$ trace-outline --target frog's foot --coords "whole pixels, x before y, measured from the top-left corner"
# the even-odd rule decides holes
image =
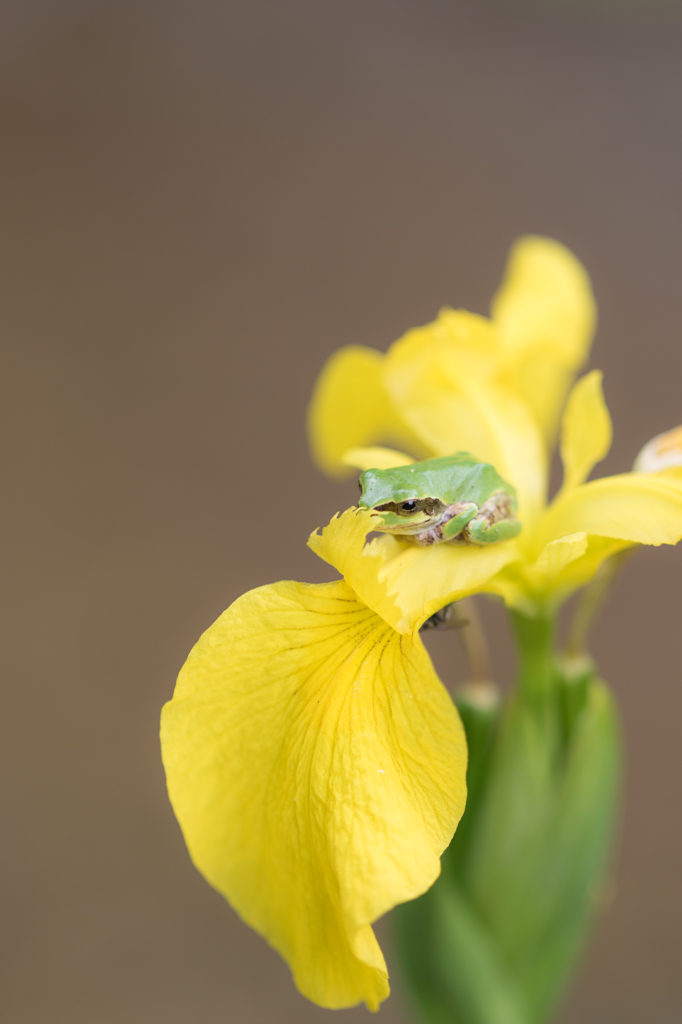
[[[521,530],[522,524],[516,519],[503,520],[491,525],[484,519],[476,517],[463,531],[463,538],[472,544],[483,545],[511,539],[517,536]]]
[[[523,524],[514,517],[511,500],[505,492],[500,492],[486,501],[479,511],[469,522],[462,531],[462,538],[470,543],[481,545],[498,542],[511,539],[520,533]]]

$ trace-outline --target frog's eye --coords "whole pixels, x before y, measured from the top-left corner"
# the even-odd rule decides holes
[[[411,513],[417,510],[418,504],[417,500],[408,500],[401,503],[400,510],[405,513]]]

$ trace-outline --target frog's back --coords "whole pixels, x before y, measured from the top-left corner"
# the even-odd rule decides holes
[[[447,504],[462,501],[473,501],[480,504],[497,491],[504,490],[513,495],[515,491],[503,479],[491,464],[477,461],[469,452],[458,452],[451,455],[427,460],[417,464],[420,472],[420,481],[422,488],[432,496],[438,497]],[[403,467],[407,470],[413,467]]]
[[[480,505],[496,491],[505,490],[513,495],[513,489],[501,478],[492,465],[479,462],[467,452],[458,452],[453,454],[387,470],[367,470],[360,477],[363,488],[363,503],[373,508],[381,501],[392,500],[397,502],[417,497],[434,497],[446,504],[452,504],[458,501],[473,501]]]

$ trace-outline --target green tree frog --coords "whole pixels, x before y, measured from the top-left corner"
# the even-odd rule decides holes
[[[420,546],[455,540],[480,545],[499,542],[515,537],[521,531],[521,523],[515,517],[517,502],[515,489],[502,479],[492,465],[478,461],[466,451],[390,469],[368,469],[361,473],[359,480],[361,495],[358,506],[378,512],[383,520],[376,530],[398,535]]]

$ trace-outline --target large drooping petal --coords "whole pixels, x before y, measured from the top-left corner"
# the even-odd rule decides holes
[[[437,544],[423,548],[384,534],[366,544],[367,535],[375,528],[375,516],[363,510],[350,509],[333,519],[320,533],[313,533],[308,542],[313,551],[339,571],[362,600],[400,633],[410,633],[432,614],[449,603],[485,589],[487,582],[505,566],[519,557],[516,541],[480,546],[453,542]]]
[[[436,675],[419,637],[399,635],[360,601],[345,581],[317,586],[286,582],[254,590],[236,601],[202,637],[181,672],[174,696],[163,711],[162,744],[170,796],[193,860],[206,879],[288,960],[300,991],[322,1006],[343,1007],[364,1000],[373,1010],[388,993],[387,971],[370,924],[395,904],[414,898],[429,888],[440,872],[439,857],[453,835],[465,803],[466,746],[457,711]]]
[[[308,412],[308,427],[313,456],[321,469],[333,476],[348,475],[349,469],[340,461],[348,449],[388,441],[414,448],[418,446],[393,406],[383,382],[384,355],[372,349],[353,345],[338,350],[327,362],[317,381]],[[430,454],[419,449],[418,454]]]
[[[519,515],[524,525],[535,517],[545,498],[547,457],[537,424],[523,402],[508,389],[497,384],[494,375],[497,357],[496,338],[489,321],[462,311],[444,311],[435,323],[411,331],[391,348],[386,358],[384,381],[393,403],[416,436],[436,455],[447,455],[459,450],[468,451],[478,460],[492,463],[503,477],[517,489],[520,508]]]
[[[564,491],[583,483],[589,475],[593,467],[607,455],[611,445],[612,435],[611,418],[603,396],[601,371],[594,370],[576,383],[569,396],[562,422],[561,453],[564,466]]]
[[[583,531],[589,534],[635,543],[655,545],[677,543],[682,536],[682,473],[671,471],[657,474],[629,473],[595,480],[559,495],[540,520],[532,538],[537,552],[547,543],[567,534]]]
[[[492,303],[492,314],[506,357],[509,381],[536,416],[550,445],[554,439],[562,406],[574,374],[587,357],[596,321],[596,308],[588,276],[582,265],[568,249],[552,239],[528,235],[518,240],[511,251],[502,284]]]

